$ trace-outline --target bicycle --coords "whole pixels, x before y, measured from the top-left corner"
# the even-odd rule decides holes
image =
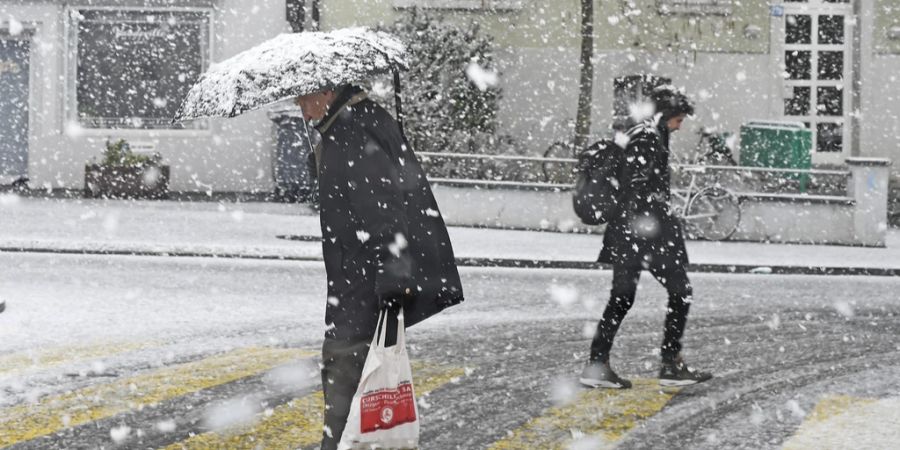
[[[729,166],[738,166],[734,158],[728,141],[732,135],[728,132],[718,132],[715,128],[701,127],[697,132],[699,139],[694,151],[694,163],[699,164]]]
[[[567,165],[571,166],[571,159],[575,158],[574,143],[567,141],[555,141],[547,148],[543,154],[544,161],[540,164],[544,181],[548,183],[555,183],[560,184],[572,182],[572,170]]]
[[[28,184],[29,178],[22,176],[9,178],[0,177],[0,192],[4,192],[9,191],[18,194],[23,194],[29,190]]]
[[[727,239],[733,235],[739,226],[741,218],[740,202],[735,194],[728,190],[719,186],[709,186],[697,189],[697,176],[706,172],[704,167],[681,167],[678,169],[692,174],[687,189],[671,189],[673,199],[672,206],[674,215],[684,223],[685,232],[689,238],[719,241]]]

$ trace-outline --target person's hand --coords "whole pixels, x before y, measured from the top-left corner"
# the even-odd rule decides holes
[[[380,308],[383,310],[396,311],[400,309],[402,305],[402,299],[395,297],[391,297],[389,298],[385,298],[381,299],[380,304]]]
[[[402,294],[398,296],[391,296],[380,299],[380,305],[381,309],[386,309],[394,311],[399,310],[403,305],[403,300],[410,297],[412,292],[410,288],[406,288]]]

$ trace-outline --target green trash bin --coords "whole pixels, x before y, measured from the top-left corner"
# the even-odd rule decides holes
[[[751,121],[741,126],[740,135],[740,166],[799,169],[811,169],[812,132],[801,123],[797,122],[766,121]],[[805,192],[809,181],[809,173],[784,173],[785,178],[799,181],[800,192]]]

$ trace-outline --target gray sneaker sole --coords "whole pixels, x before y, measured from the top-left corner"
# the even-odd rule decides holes
[[[585,378],[579,378],[579,382],[587,387],[596,388],[621,389],[627,388],[624,385],[617,383],[604,380],[591,379]]]
[[[701,381],[695,380],[683,380],[663,379],[659,379],[659,385],[664,386],[685,386],[690,385],[697,384]]]

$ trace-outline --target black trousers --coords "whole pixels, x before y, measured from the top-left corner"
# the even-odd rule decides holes
[[[634,303],[637,285],[643,268],[617,265],[613,269],[613,278],[610,299],[599,322],[591,346],[590,360],[608,362],[615,336],[622,321]],[[685,327],[691,301],[692,289],[684,266],[679,265],[663,267],[651,265],[648,270],[668,292],[668,308],[665,321],[664,337],[661,349],[662,360],[668,362],[674,361],[681,349],[681,340]]]
[[[322,450],[333,450],[337,448],[346,425],[353,398],[357,390],[373,336],[364,337],[353,340],[331,338],[326,336],[323,346],[322,355],[322,367],[321,371],[324,400],[325,405]],[[397,321],[396,315],[388,316],[388,325],[385,346],[396,345]]]
[[[337,449],[347,421],[352,399],[356,392],[368,352],[371,339],[364,339],[356,341],[326,339],[323,345],[322,382],[325,406],[322,450],[332,450]]]

